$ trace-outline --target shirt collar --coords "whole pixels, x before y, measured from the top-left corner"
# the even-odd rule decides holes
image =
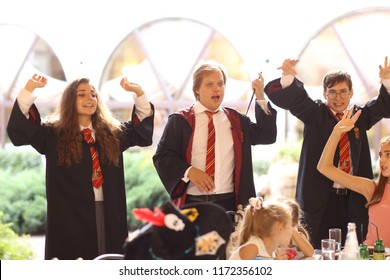
[[[208,109],[202,104],[198,101],[197,100],[194,106],[194,110],[195,114],[203,113],[204,111],[208,111]],[[217,110],[213,111],[216,112],[222,111],[221,105]]]
[[[82,126],[84,125],[79,124],[80,130],[81,131],[86,128],[88,128],[92,131],[94,131],[92,126],[92,122],[91,121],[87,127]]]

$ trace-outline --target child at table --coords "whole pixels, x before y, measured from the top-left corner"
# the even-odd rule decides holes
[[[299,222],[302,217],[302,212],[298,204],[295,200],[291,199],[282,199],[291,209],[292,213],[292,224],[293,228],[292,233],[292,238],[288,247],[292,249],[296,249],[296,255],[291,259],[300,259],[304,257],[310,257],[314,254],[314,249],[310,242],[308,233],[304,226]]]
[[[291,211],[286,204],[275,200],[269,200],[265,201],[260,197],[255,198],[253,197],[249,199],[249,203],[245,209],[244,219],[240,228],[240,239],[239,246],[232,254],[229,259],[230,260],[272,259],[287,259],[287,255],[285,251],[276,253],[277,247],[287,247],[292,237],[292,222]]]

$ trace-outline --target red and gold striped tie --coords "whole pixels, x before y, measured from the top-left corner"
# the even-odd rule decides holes
[[[89,144],[90,144],[90,151],[92,158],[92,184],[95,188],[99,188],[103,183],[103,178],[100,165],[98,153],[94,145],[93,145],[95,142],[91,134],[93,132],[88,128],[86,128],[82,130],[82,131],[84,138],[85,141]]]
[[[205,172],[210,176],[214,178],[215,170],[215,128],[213,122],[213,118],[214,112],[206,111],[205,111],[208,117],[208,137],[207,144],[206,163]]]
[[[340,169],[349,174],[351,170],[350,157],[350,147],[349,143],[348,134],[347,133],[343,133],[340,139],[339,146],[340,152],[339,159],[339,163]],[[343,113],[336,113],[336,115],[339,120],[343,117]]]

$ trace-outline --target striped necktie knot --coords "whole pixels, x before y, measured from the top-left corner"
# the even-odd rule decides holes
[[[92,136],[92,130],[88,129],[90,128],[86,128],[82,130],[82,133],[84,137],[84,139],[87,143],[91,144],[95,143],[95,142]]]
[[[344,114],[342,113],[336,113],[336,116],[338,120],[341,120],[343,118]]]
[[[214,114],[216,114],[216,112],[209,111],[205,111],[206,115],[207,114],[209,121],[212,120]]]

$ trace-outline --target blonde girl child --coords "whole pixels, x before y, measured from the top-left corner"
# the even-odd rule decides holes
[[[287,247],[292,237],[292,222],[291,211],[286,204],[273,200],[264,201],[261,197],[255,198],[253,197],[249,199],[249,203],[245,209],[244,219],[240,228],[240,239],[239,246],[232,254],[229,259],[230,260],[272,259],[287,259],[287,254],[283,251],[277,254],[276,251],[278,247]]]
[[[292,233],[292,237],[291,241],[289,245],[290,248],[296,248],[298,254],[296,258],[299,259],[306,257],[310,257],[314,254],[314,249],[310,242],[309,235],[307,231],[304,227],[300,222],[300,220],[302,217],[302,212],[298,204],[295,200],[291,199],[282,199],[291,209],[292,213],[292,224],[293,228]]]

